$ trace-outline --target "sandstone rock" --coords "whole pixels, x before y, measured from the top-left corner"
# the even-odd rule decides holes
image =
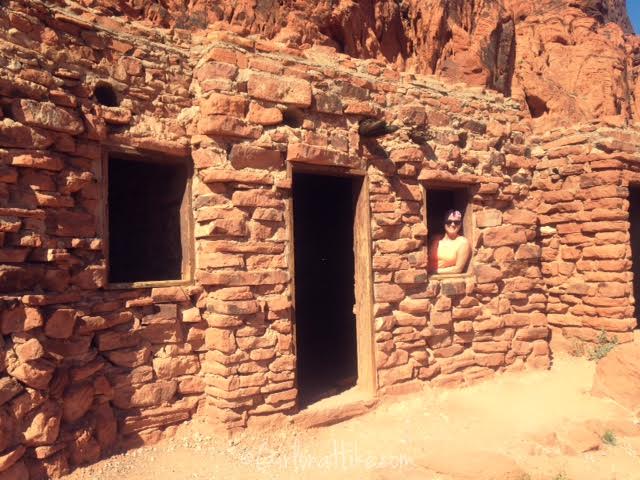
[[[128,332],[110,331],[105,332],[97,335],[97,342],[98,350],[102,351],[106,351],[119,349],[136,346],[140,341],[140,336],[139,331]]]
[[[166,379],[173,378],[182,375],[188,375],[197,373],[201,367],[197,356],[193,355],[187,355],[185,356],[163,358],[155,358],[153,361],[153,367],[157,377]]]
[[[188,301],[189,299],[185,292],[183,288],[179,287],[164,287],[160,288],[153,288],[151,292],[151,296],[154,303],[169,303],[173,302],[177,303],[184,302]]]
[[[248,102],[245,98],[236,96],[231,96],[213,93],[201,103],[201,111],[202,115],[214,115],[218,114],[223,115],[230,115],[240,118],[244,118]]]
[[[406,296],[403,290],[400,286],[393,284],[374,284],[374,297],[376,302],[397,302],[402,300]]]
[[[210,328],[206,330],[205,341],[207,348],[217,350],[224,353],[233,353],[237,347],[234,335],[232,331],[218,328]]]
[[[0,451],[3,451],[8,448],[14,446],[17,442],[19,432],[18,427],[16,424],[15,418],[5,406],[4,408],[0,408]]]
[[[311,85],[308,81],[300,79],[285,77],[276,77],[254,74],[249,79],[247,86],[249,95],[254,98],[271,101],[277,103],[282,103],[294,105],[302,107],[311,107],[312,95]]]
[[[602,443],[600,435],[592,430],[588,425],[582,424],[570,424],[558,433],[558,438],[562,448],[568,454],[573,455],[595,450],[599,449]]]
[[[5,470],[0,473],[0,480],[29,480],[30,474],[28,469],[23,461],[18,461],[18,462],[9,467]]]
[[[48,231],[53,234],[64,237],[94,237],[96,232],[94,216],[88,213],[82,212],[73,212],[71,211],[57,212],[52,211],[47,214],[46,222]]]
[[[84,316],[79,319],[77,333],[81,335],[85,335],[93,331],[102,330],[118,325],[130,322],[133,318],[132,312],[119,312],[119,313],[102,316]]]
[[[63,421],[72,423],[81,418],[90,408],[93,402],[94,394],[94,388],[92,384],[87,383],[71,386],[65,393],[63,400]]]
[[[14,102],[12,106],[13,113],[16,120],[29,125],[66,133],[74,135],[81,133],[84,129],[83,123],[77,116],[66,109],[57,106],[49,102],[42,102],[26,99],[22,99]]]
[[[65,447],[64,443],[59,442],[53,445],[34,447],[35,458],[42,459],[50,457],[56,453],[64,449]]]
[[[154,323],[145,326],[136,333],[140,336],[139,337],[153,344],[174,343],[183,341],[183,332],[180,324],[176,321],[172,322],[164,322]],[[121,345],[124,346],[130,346],[131,344],[127,345]]]
[[[182,323],[198,323],[202,321],[202,319],[199,308],[195,307],[191,307],[193,308],[186,309],[182,311]]]
[[[502,224],[502,214],[499,210],[491,209],[487,209],[477,213],[475,216],[476,223],[478,227],[482,228],[498,226]]]
[[[57,360],[86,360],[93,339],[93,335],[84,335],[80,336],[74,336],[67,339],[61,339],[43,338],[41,342],[44,347],[46,352]]]
[[[95,433],[96,438],[101,448],[101,452],[108,452],[113,446],[114,448],[117,438],[117,422],[112,408],[106,403],[101,403],[92,410],[92,414],[96,420]]]
[[[234,168],[238,169],[247,168],[270,169],[278,169],[282,167],[283,163],[280,151],[257,147],[249,145],[237,144],[232,147],[230,154],[229,159]]]
[[[45,353],[44,348],[40,342],[35,338],[31,338],[24,343],[15,345],[14,348],[18,357],[21,362],[25,362],[29,361],[36,360],[43,357]]]
[[[473,451],[443,446],[430,452],[415,462],[437,473],[448,475],[454,478],[464,480],[518,480],[526,477],[525,471],[513,460],[504,455],[487,451]],[[463,457],[466,461],[458,461]]]
[[[0,380],[0,406],[10,400],[17,395],[22,392],[23,388],[16,380],[8,376],[3,376]]]
[[[12,400],[10,404],[11,409],[18,420],[23,419],[26,415],[28,413],[45,402],[45,397],[37,390],[27,388],[25,392]]]
[[[143,346],[144,347],[118,350],[113,350],[105,353],[108,359],[113,363],[118,366],[129,368],[134,368],[146,364],[150,357],[151,351],[149,347]]]
[[[155,427],[168,425],[185,421],[190,417],[190,406],[187,404],[174,404],[176,405],[165,407],[161,407],[154,409],[144,411],[141,415],[134,415],[123,418],[122,433],[126,435]]]
[[[378,373],[378,381],[380,386],[383,387],[391,385],[411,379],[413,375],[413,366],[409,364],[399,366],[387,369],[380,370]]]
[[[20,306],[3,311],[0,317],[0,321],[3,335],[31,330],[40,326],[43,324],[42,316],[37,308]]]
[[[61,412],[59,407],[52,401],[46,401],[43,405],[26,417],[24,423],[24,445],[31,446],[48,445],[53,443],[57,439],[59,432],[61,420]]]
[[[527,242],[524,228],[519,226],[507,225],[494,227],[483,230],[483,236],[482,236],[484,245],[488,247],[498,247],[508,245],[520,245]]]
[[[171,400],[174,396],[177,390],[177,381],[155,381],[157,382],[142,385],[132,386],[124,386],[117,388],[113,399],[113,403],[116,407],[124,409],[154,406],[158,406]]]
[[[476,279],[477,283],[493,283],[498,281],[502,279],[502,273],[499,269],[486,265],[478,265],[474,267],[474,272]]]
[[[28,362],[19,362],[16,358],[8,367],[9,374],[23,383],[34,388],[43,390],[47,388],[53,376],[54,371],[54,367],[49,361],[41,359]]]
[[[38,462],[28,463],[30,478],[58,478],[68,474],[69,472],[69,466],[66,452],[58,452]]]
[[[282,123],[283,119],[283,115],[281,110],[277,108],[266,108],[255,102],[251,102],[247,116],[248,121],[266,126],[276,125]]]
[[[54,137],[45,133],[21,124],[8,118],[5,118],[0,121],[0,146],[11,148],[46,148],[54,143]]]
[[[205,135],[214,135],[255,139],[259,137],[262,132],[262,127],[249,124],[243,120],[231,116],[218,114],[211,115],[201,118],[198,124],[198,132]]]
[[[637,342],[617,346],[602,359],[598,361],[592,391],[594,395],[603,396],[611,398],[620,404],[636,413],[640,411],[640,346]]]
[[[359,159],[350,156],[344,153],[326,147],[322,147],[301,143],[290,143],[287,150],[287,161],[292,162],[297,162],[316,165],[337,166],[355,168],[359,166]]]
[[[5,472],[17,462],[24,454],[27,448],[21,445],[8,452],[0,455],[0,472]]]
[[[71,443],[71,453],[70,460],[74,465],[78,465],[86,463],[94,463],[99,459],[101,451],[100,445],[92,435],[90,430],[84,429],[79,431],[75,432],[73,440]]]
[[[416,314],[423,314],[428,312],[430,308],[430,302],[425,299],[414,299],[407,297],[402,300],[399,305],[400,310],[407,313]]]
[[[69,371],[69,377],[72,383],[80,382],[91,377],[96,373],[103,369],[106,364],[102,358],[98,357],[93,360],[78,367],[72,368]]]

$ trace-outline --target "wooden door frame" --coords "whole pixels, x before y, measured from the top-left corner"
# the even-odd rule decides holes
[[[296,388],[298,379],[298,356],[295,283],[296,283],[295,264],[294,214],[293,209],[293,173],[305,173],[325,176],[359,178],[361,182],[355,205],[353,241],[354,257],[354,294],[356,302],[354,310],[356,325],[356,348],[357,376],[356,387],[368,396],[375,396],[378,390],[377,373],[375,359],[374,337],[372,249],[369,190],[369,181],[366,171],[299,164],[293,165],[289,163],[287,167],[287,177],[291,179],[291,191],[286,206],[286,221],[289,234],[288,237],[290,246],[288,254],[288,263],[290,275],[292,336],[294,354],[296,358]]]

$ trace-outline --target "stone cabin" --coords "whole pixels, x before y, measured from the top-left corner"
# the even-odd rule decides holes
[[[364,406],[383,393],[407,391],[427,383],[440,387],[467,385],[507,370],[551,367],[551,346],[580,341],[595,342],[603,330],[621,342],[632,341],[635,328],[633,246],[640,240],[640,200],[640,133],[616,119],[538,134],[531,133],[529,113],[513,100],[492,92],[396,71],[377,61],[355,59],[321,47],[303,50],[223,31],[190,34],[177,30],[170,35],[79,8],[46,7],[39,2],[19,1],[0,8],[0,424],[0,479],[54,477],[114,451],[152,441],[198,413],[231,431],[273,414],[293,415],[321,399],[349,390]],[[427,274],[427,243],[451,205],[464,211],[464,232],[474,247],[468,272],[456,275]],[[388,129],[372,133],[366,119],[385,120]]]

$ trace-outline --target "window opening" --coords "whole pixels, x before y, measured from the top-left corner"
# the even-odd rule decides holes
[[[473,229],[470,213],[468,206],[470,196],[468,188],[464,187],[451,188],[449,187],[426,187],[426,220],[428,232],[427,241],[429,257],[429,271],[432,273],[437,273],[437,255],[435,250],[436,242],[445,235],[445,227],[446,213],[450,210],[458,210],[461,214],[461,225],[458,235],[465,237],[468,241],[470,245],[474,245],[471,237]],[[461,273],[466,273],[471,263],[469,259]]]
[[[187,241],[182,238],[189,234],[187,186],[189,174],[186,162],[169,162],[151,161],[147,158],[131,158],[114,155],[110,157],[108,164],[108,217],[109,239],[109,281],[113,283],[170,280],[181,280],[187,275],[188,254]]]

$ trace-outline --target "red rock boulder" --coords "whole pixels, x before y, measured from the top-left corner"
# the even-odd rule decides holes
[[[630,343],[616,347],[604,358],[598,362],[592,390],[593,395],[609,397],[634,412],[640,412],[640,343]]]

